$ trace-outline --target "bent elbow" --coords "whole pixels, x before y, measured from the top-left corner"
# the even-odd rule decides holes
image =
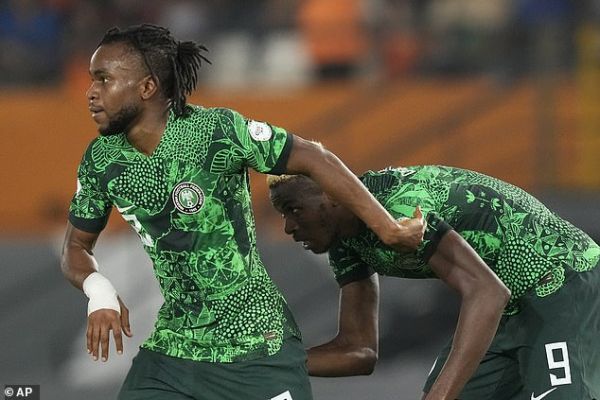
[[[507,305],[510,299],[512,294],[509,288],[504,285],[502,285],[502,287],[500,291],[500,296],[502,307],[503,308]]]
[[[512,293],[504,284],[500,283],[493,288],[489,288],[485,294],[481,293],[481,300],[487,304],[489,311],[494,313],[498,315],[502,314],[510,299]]]
[[[502,313],[511,298],[511,291],[499,280],[494,280],[478,286],[478,288],[468,292],[463,298],[466,302],[485,305],[489,312],[498,313]]]
[[[511,292],[510,290],[502,281],[498,280],[496,285],[495,286],[496,288],[495,293],[495,297],[503,310],[506,305],[507,305],[509,301],[511,296]]]
[[[67,261],[67,259],[66,248],[63,248],[60,260],[60,267],[61,271],[64,276],[67,276],[69,272],[69,265]]]
[[[364,375],[370,375],[374,372],[376,364],[378,360],[378,354],[376,350],[369,348],[363,348],[360,353],[360,370],[359,374]]]
[[[65,244],[62,249],[62,251],[60,261],[60,268],[63,275],[63,276],[68,277],[72,275],[71,266],[69,260],[70,251],[72,251],[72,250],[68,244]]]

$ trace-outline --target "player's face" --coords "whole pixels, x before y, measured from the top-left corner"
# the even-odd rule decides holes
[[[284,220],[284,231],[293,237],[296,242],[301,242],[304,248],[318,254],[326,252],[338,238],[336,216],[333,212],[332,203],[326,195],[312,192],[304,187],[302,183],[292,182],[285,182],[270,190],[272,205],[280,212]]]
[[[141,113],[141,100],[140,93],[145,75],[139,56],[132,52],[123,43],[114,43],[100,46],[92,56],[90,64],[90,74],[92,81],[91,85],[86,94],[88,98],[89,109],[101,135],[111,135],[129,131],[135,124]]]

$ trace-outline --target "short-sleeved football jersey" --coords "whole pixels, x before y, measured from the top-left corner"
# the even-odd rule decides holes
[[[284,171],[293,137],[283,129],[262,122],[247,120],[233,110],[189,106],[189,115],[177,119],[171,111],[162,139],[150,157],[138,151],[129,143],[125,134],[97,137],[88,148],[78,169],[78,189],[71,202],[69,219],[74,226],[87,232],[100,232],[105,225],[113,205],[138,234],[152,261],[164,300],[154,330],[142,347],[176,357],[208,362],[231,362],[271,355],[279,350],[285,337],[300,335],[282,296],[268,275],[259,257],[256,246],[255,229],[248,183],[248,168],[276,174]]]
[[[586,271],[595,267],[600,258],[600,247],[586,234],[549,210],[535,198],[521,189],[498,179],[468,170],[442,166],[417,166],[405,168],[388,169],[377,172],[369,171],[360,178],[367,188],[394,217],[411,216],[416,206],[420,205],[428,224],[423,243],[415,252],[407,254],[398,253],[381,243],[373,232],[365,228],[359,235],[340,241],[329,252],[330,263],[340,285],[369,276],[373,273],[409,278],[436,278],[427,263],[443,235],[450,229],[457,231],[476,251],[511,291],[512,295],[504,313],[511,314],[518,312],[518,299],[528,291],[534,289],[538,296],[545,296],[558,290],[564,282],[565,270]],[[551,279],[539,280],[550,273]]]

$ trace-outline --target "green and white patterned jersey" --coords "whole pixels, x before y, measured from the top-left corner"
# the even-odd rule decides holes
[[[550,211],[534,197],[521,189],[505,182],[473,171],[443,166],[418,166],[409,168],[388,169],[378,172],[369,171],[360,178],[369,190],[394,217],[411,216],[416,206],[420,205],[428,223],[423,243],[414,253],[400,254],[382,244],[373,232],[365,228],[358,236],[340,241],[329,253],[330,262],[337,280],[341,285],[370,275],[375,272],[384,275],[409,278],[436,278],[427,263],[442,236],[450,229],[457,231],[476,251],[511,291],[512,295],[504,313],[511,314],[518,312],[518,300],[526,291],[535,290],[538,296],[546,296],[558,290],[564,282],[565,270],[586,271],[595,267],[600,258],[600,248],[588,235]],[[552,278],[541,280],[548,272]]]
[[[114,206],[139,235],[145,249],[151,258],[164,300],[154,330],[142,347],[176,357],[208,362],[231,362],[256,358],[274,354],[280,349],[284,338],[300,334],[281,294],[268,275],[259,257],[256,246],[255,228],[248,182],[248,166],[260,172],[283,173],[294,137],[282,129],[265,123],[244,119],[240,114],[228,109],[190,106],[190,114],[177,119],[171,111],[162,139],[152,155],[147,156],[137,150],[129,143],[125,134],[98,137],[91,142],[78,169],[78,189],[71,203],[69,219],[74,226],[87,232],[100,232],[106,224],[110,210]]]

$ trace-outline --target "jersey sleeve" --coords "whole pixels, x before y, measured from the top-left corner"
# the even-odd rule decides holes
[[[375,273],[374,269],[364,263],[356,253],[351,249],[343,245],[339,245],[329,250],[329,262],[334,274],[334,276],[340,287],[352,282],[367,278]]]
[[[425,262],[427,262],[435,252],[439,243],[443,236],[453,228],[436,213],[434,212],[429,212],[426,219],[427,223],[427,227],[423,239],[423,241],[418,250],[418,252]]]
[[[231,150],[228,155],[228,165],[237,166],[247,166],[261,173],[280,174],[284,173],[293,142],[293,136],[284,129],[264,122],[247,119],[235,111],[227,109],[219,109],[223,131],[227,140],[231,142]]]
[[[101,189],[99,174],[94,173],[93,167],[93,163],[90,157],[92,144],[90,147],[84,156],[78,168],[77,189],[71,201],[69,211],[69,220],[72,225],[81,230],[92,233],[98,233],[105,227],[112,207],[112,204],[105,191]]]
[[[368,173],[360,178],[374,195],[395,218],[405,217],[411,218],[415,209],[418,205],[426,217],[427,226],[421,245],[417,248],[416,257],[427,263],[435,251],[442,237],[449,231],[454,228],[446,222],[438,212],[440,206],[438,196],[431,187],[422,183],[423,178],[413,179],[420,172],[410,168],[397,169],[406,179],[399,179],[390,174],[374,173]],[[395,188],[390,191],[390,187]]]

